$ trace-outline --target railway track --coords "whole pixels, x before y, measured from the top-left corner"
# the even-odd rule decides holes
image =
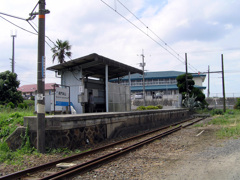
[[[52,162],[31,168],[4,176],[0,177],[0,180],[12,179],[29,179],[33,178],[38,179],[67,179],[72,176],[83,173],[97,167],[101,164],[106,163],[122,155],[140,147],[155,140],[163,137],[173,133],[191,125],[202,120],[204,118],[196,118],[194,119],[190,119],[164,127],[148,132],[129,138],[98,148],[82,153],[62,159]],[[75,166],[62,170],[56,167],[56,165],[65,162],[71,162],[76,164]]]

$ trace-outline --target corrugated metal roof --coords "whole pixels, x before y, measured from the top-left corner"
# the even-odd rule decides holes
[[[171,78],[175,78],[180,75],[185,74],[185,72],[177,71],[158,71],[156,72],[145,72],[144,74],[145,79],[162,79]],[[144,77],[140,74],[134,74],[132,75],[131,76],[131,80],[134,80],[141,79]],[[204,76],[204,77],[207,75],[203,74],[199,74],[201,75],[196,74],[192,74],[193,77],[197,77]],[[124,80],[128,80],[128,76],[125,76],[120,79]]]
[[[142,70],[132,67],[122,63],[116,61],[94,53],[89,55],[79,58],[60,64],[50,67],[47,68],[47,70],[57,71],[61,71],[66,69],[70,69],[74,67],[79,67],[82,69],[84,77],[85,76],[87,76],[99,78],[105,78],[105,66],[108,65],[108,74],[109,74],[108,78],[111,79],[121,77],[128,75],[129,71],[132,75],[133,74],[137,73],[142,74]]]

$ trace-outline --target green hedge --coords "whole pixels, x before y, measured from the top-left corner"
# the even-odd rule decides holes
[[[164,108],[160,105],[154,106],[150,105],[148,106],[140,106],[136,109],[139,110],[150,110],[160,109]]]

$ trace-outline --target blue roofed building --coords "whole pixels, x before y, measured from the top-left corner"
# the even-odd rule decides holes
[[[156,72],[145,72],[144,74],[146,98],[161,97],[159,98],[166,97],[169,99],[173,98],[174,100],[174,97],[179,95],[176,78],[180,75],[184,74],[186,72],[174,71],[158,71]],[[143,91],[143,75],[139,74],[134,74],[130,76],[131,82],[130,87],[131,85],[131,91],[132,95],[141,94]],[[195,82],[195,87],[196,87],[202,90],[206,89],[207,88],[203,86],[204,79],[205,81],[206,75],[204,74],[192,74],[194,82]],[[119,84],[129,85],[129,76],[124,76],[124,77],[118,79],[114,79],[110,82],[121,83]]]

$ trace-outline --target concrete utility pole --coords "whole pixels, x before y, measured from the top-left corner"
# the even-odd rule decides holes
[[[15,43],[14,45],[15,40],[14,42],[15,39],[14,38],[18,36],[13,34],[10,36],[13,38],[12,45],[12,60],[11,58],[12,62],[12,73],[15,73],[15,61],[14,57],[15,53],[14,54],[15,50],[14,52]]]
[[[186,73],[185,77],[186,83],[186,95],[188,99],[188,76],[187,78],[188,71],[187,58],[187,53],[185,53],[185,61]]]
[[[39,0],[39,18],[38,39],[38,54],[37,75],[37,150],[41,153],[45,153],[45,14],[49,13],[50,12],[45,9],[45,0]]]
[[[224,75],[224,67],[223,58],[223,54],[221,54],[222,68],[222,81],[223,95],[223,111],[226,112],[226,107],[225,94],[225,90]]]
[[[143,75],[143,106],[147,105],[146,104],[145,99],[145,79],[144,68],[146,64],[145,65],[144,59],[145,55],[144,57],[144,50],[142,50],[142,55],[141,53],[142,59],[142,63],[140,63],[140,67],[142,67]]]
[[[208,90],[207,97],[211,96],[210,95],[210,66],[208,66]]]

